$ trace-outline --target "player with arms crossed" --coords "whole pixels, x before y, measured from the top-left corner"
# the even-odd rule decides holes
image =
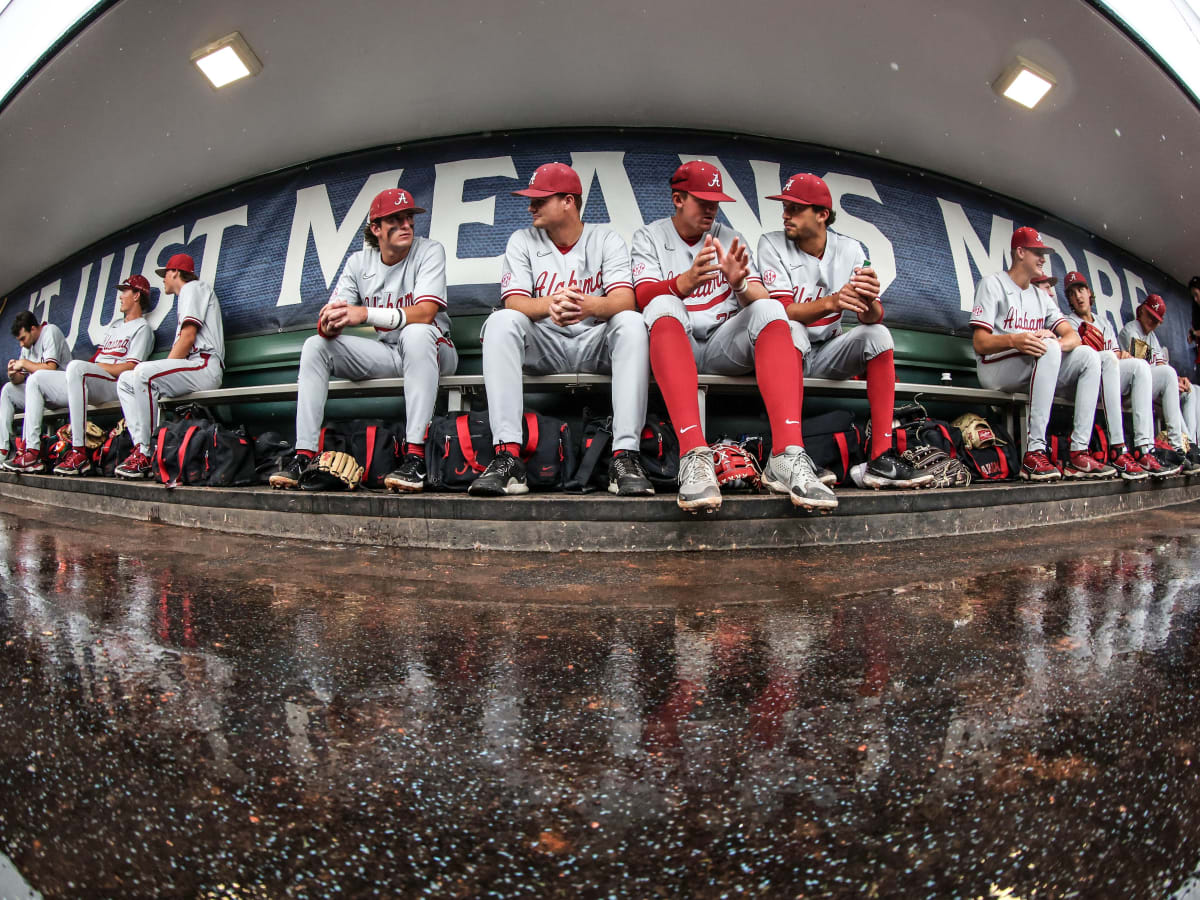
[[[801,376],[843,380],[865,374],[872,430],[870,456],[862,481],[871,488],[916,488],[933,482],[933,474],[921,473],[896,453],[892,445],[892,424],[895,402],[895,373],[892,335],[881,323],[884,316],[879,281],[858,242],[829,229],[835,221],[831,191],[822,179],[808,172],[791,176],[780,194],[767,198],[782,201],[784,230],[764,234],[758,244],[758,257],[764,283],[771,297],[784,304],[795,346],[801,356]],[[842,319],[845,312],[855,313],[860,325],[843,332]]]
[[[178,323],[172,345],[165,359],[144,361],[118,376],[118,395],[134,449],[115,471],[121,478],[138,479],[147,477],[151,474],[152,441],[159,424],[159,399],[196,391],[217,389],[222,382],[224,350],[223,324],[219,302],[211,286],[197,277],[193,258],[187,254],[175,254],[156,272],[164,281],[163,293],[177,295]]]
[[[440,375],[454,373],[459,358],[450,337],[450,320],[447,313],[445,250],[439,242],[414,234],[414,216],[427,211],[415,204],[411,192],[399,187],[381,192],[372,202],[363,236],[369,246],[349,256],[329,302],[319,311],[318,334],[305,340],[299,370],[295,454],[290,462],[269,478],[272,488],[295,488],[316,453],[331,374],[356,380],[404,376],[405,443],[401,465],[385,477],[385,486],[396,492],[421,492],[427,475],[424,442],[435,405]],[[380,339],[342,335],[344,327],[365,324],[375,326]]]
[[[1147,476],[1164,477],[1178,470],[1163,463],[1154,453],[1152,390],[1152,374],[1147,362],[1134,358],[1121,348],[1111,324],[1106,316],[1096,317],[1093,306],[1094,295],[1082,273],[1072,271],[1066,274],[1064,285],[1071,312],[1066,317],[1078,331],[1082,342],[1097,351],[1101,365],[1101,400],[1108,428],[1109,462],[1125,480],[1139,480]],[[1140,453],[1137,459],[1126,450],[1122,405],[1122,396],[1129,396],[1132,415],[1135,449]]]
[[[1162,346],[1155,332],[1165,317],[1166,307],[1164,299],[1159,294],[1149,294],[1135,310],[1135,319],[1125,324],[1118,337],[1121,347],[1135,357],[1146,360],[1152,372],[1152,396],[1160,403],[1166,424],[1167,438],[1172,448],[1185,458],[1184,470],[1186,474],[1192,474],[1196,467],[1184,449],[1185,437],[1195,447],[1199,436],[1197,417],[1200,413],[1200,405],[1197,401],[1198,391],[1185,376],[1180,376],[1170,364],[1166,349]]]
[[[1011,240],[1012,263],[1009,270],[994,273],[979,280],[971,320],[979,381],[986,389],[1030,393],[1026,427],[1027,438],[1020,475],[1023,480],[1051,481],[1063,478],[1094,478],[1112,476],[1115,470],[1094,460],[1087,452],[1100,388],[1100,361],[1093,347],[1081,345],[1080,336],[1049,295],[1032,284],[1033,279],[1042,276],[1049,249],[1033,227],[1016,228]],[[1074,415],[1068,460],[1061,473],[1046,456],[1046,432],[1056,389],[1075,386]]]
[[[26,310],[16,313],[11,329],[21,348],[18,358],[9,360],[7,364],[8,383],[0,390],[0,457],[13,461],[12,431],[15,409],[25,409],[28,377],[39,370],[57,370],[71,359],[70,349],[61,331],[56,325],[39,322],[32,312]]]
[[[714,457],[700,426],[697,373],[739,375],[755,371],[771,424],[773,453],[763,479],[772,490],[789,494],[794,505],[810,509],[830,509],[838,506],[834,493],[817,479],[812,462],[802,447],[800,369],[784,309],[768,297],[742,234],[715,221],[719,203],[733,200],[723,192],[720,171],[705,162],[695,161],[682,164],[669,179],[674,215],[638,229],[633,238],[632,255],[635,290],[649,332],[651,365],[681,446],[678,505],[685,510],[716,510],[722,502],[714,467]]]
[[[111,323],[91,360],[70,360],[63,369],[38,371],[32,374],[27,382],[26,407],[23,431],[26,451],[3,465],[7,470],[21,472],[41,472],[45,468],[38,451],[45,407],[69,407],[72,448],[54,469],[55,474],[70,476],[87,475],[92,468],[86,449],[87,405],[116,401],[118,377],[145,359],[153,351],[154,335],[143,315],[150,302],[150,284],[142,275],[134,274],[117,286],[120,315]]]
[[[609,491],[624,496],[654,493],[639,461],[640,436],[645,420],[649,374],[648,339],[643,319],[636,310],[628,250],[622,239],[609,226],[581,223],[582,186],[578,174],[566,164],[548,163],[535,170],[527,188],[512,193],[529,198],[532,227],[515,232],[508,241],[502,269],[500,307],[489,316],[483,332],[483,373],[496,456],[468,489],[475,496],[495,496],[528,492],[526,469],[519,456],[522,433],[522,372],[545,374],[565,372],[603,372],[612,374],[613,444]]]

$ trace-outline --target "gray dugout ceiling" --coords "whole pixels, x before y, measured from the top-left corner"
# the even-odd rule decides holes
[[[1021,200],[1097,234],[1183,281],[1200,268],[1191,208],[1200,197],[1200,113],[1189,97],[1136,42],[1086,1],[1064,0],[1028,5],[979,0],[815,3],[613,0],[568,4],[534,0],[411,0],[397,3],[380,0],[118,0],[86,24],[34,73],[0,112],[0,288],[7,290],[115,231],[208,192],[281,168],[370,147],[491,130],[577,126],[674,127],[762,135],[854,151],[937,172]],[[265,65],[261,74],[218,92],[211,89],[189,61],[190,51],[235,29],[242,32]],[[1032,113],[994,95],[989,84],[1018,53],[1042,65],[1058,79],[1055,91]]]

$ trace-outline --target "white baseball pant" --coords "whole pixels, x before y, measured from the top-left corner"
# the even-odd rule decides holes
[[[864,373],[868,362],[880,354],[894,349],[894,342],[889,330],[881,324],[860,324],[830,339],[813,346],[807,336],[807,329],[800,323],[792,322],[793,341],[803,355],[803,375],[807,377],[845,380]]]
[[[1110,444],[1125,444],[1125,439],[1122,406],[1122,396],[1130,396],[1135,449],[1143,449],[1153,446],[1152,372],[1145,360],[1134,358],[1118,359],[1114,351],[1107,350],[1098,352],[1101,368],[1101,397],[1102,407],[1105,412]]]
[[[423,444],[434,409],[440,376],[453,374],[458,364],[457,352],[451,341],[434,325],[412,322],[401,329],[398,341],[391,343],[355,336],[322,337],[318,334],[308,338],[303,346],[299,370],[296,427],[296,449],[316,451],[331,375],[356,381],[384,377],[403,377],[407,443]]]
[[[8,451],[12,449],[12,428],[16,410],[25,410],[25,397],[27,380],[21,384],[5,383],[0,391],[0,451]]]
[[[488,317],[483,333],[483,371],[493,440],[497,443],[521,443],[523,400],[522,374],[593,373],[612,374],[613,450],[637,450],[645,421],[649,378],[648,332],[640,312],[624,310],[579,334],[569,335],[540,326],[519,310],[498,309]]]
[[[1180,400],[1183,426],[1192,444],[1200,443],[1200,398],[1198,394],[1199,388],[1194,384],[1188,393],[1180,395]]]
[[[660,318],[670,317],[680,321],[690,340],[698,372],[721,375],[739,375],[755,371],[754,346],[762,329],[774,321],[789,322],[783,305],[768,298],[757,300],[737,312],[711,331],[706,342],[695,339],[685,304],[676,296],[669,294],[653,298],[642,311],[648,333]]]
[[[64,370],[41,370],[32,374],[29,379],[23,433],[26,446],[39,448],[45,407],[58,408],[69,407],[72,446],[83,447],[86,440],[86,411],[88,405],[117,400],[117,377],[92,362],[72,359]]]
[[[159,424],[159,400],[197,391],[215,389],[220,386],[223,374],[221,361],[206,353],[195,353],[185,359],[164,359],[141,362],[133,369],[122,373],[118,379],[118,394],[127,428],[134,443],[148,456],[152,456],[152,441]]]
[[[1073,423],[1070,445],[1072,451],[1083,451],[1089,446],[1100,387],[1101,373],[1100,361],[1095,350],[1087,346],[1079,346],[1064,355],[1057,339],[1044,339],[1045,353],[1041,358],[1024,354],[989,363],[977,362],[977,372],[981,385],[987,389],[1030,393],[1026,424],[1026,452],[1044,451],[1046,446],[1046,432],[1056,391],[1074,386]]]
[[[1183,447],[1182,434],[1190,432],[1190,425],[1184,413],[1184,406],[1187,395],[1181,395],[1178,389],[1178,376],[1175,369],[1169,365],[1151,365],[1153,397],[1160,405],[1169,441],[1172,447],[1179,448]],[[1192,399],[1189,415],[1195,416],[1195,401]]]

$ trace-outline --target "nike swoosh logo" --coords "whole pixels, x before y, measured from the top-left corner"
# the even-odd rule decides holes
[[[698,427],[697,425],[688,426],[680,429],[680,434],[685,433],[692,429]]]
[[[800,422],[795,420],[786,420],[785,418],[785,424],[800,424]]]
[[[543,257],[551,254],[554,251],[537,251],[536,255],[539,257]]]

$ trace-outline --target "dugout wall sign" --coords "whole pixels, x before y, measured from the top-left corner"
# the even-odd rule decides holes
[[[1079,229],[1010,200],[945,178],[864,157],[801,144],[680,132],[578,130],[453,139],[362,153],[289,170],[210,195],[130,228],[91,247],[9,293],[0,319],[12,357],[19,348],[9,332],[14,313],[25,308],[62,327],[77,357],[89,357],[116,312],[115,283],[138,271],[151,280],[156,303],[149,315],[159,350],[168,347],[176,325],[173,296],[163,295],[154,269],[177,251],[194,255],[201,277],[213,284],[222,303],[227,338],[312,327],[349,253],[362,246],[361,231],[371,198],[380,190],[403,184],[429,212],[417,217],[417,232],[440,240],[447,249],[450,315],[486,312],[497,303],[501,255],[510,233],[529,224],[526,199],[512,196],[539,164],[555,160],[571,163],[583,178],[585,221],[611,223],[628,242],[638,226],[671,214],[667,180],[681,160],[703,158],[724,170],[725,190],[738,201],[721,205],[721,215],[755,247],[762,232],[781,228],[781,203],[767,200],[791,173],[811,170],[828,180],[838,209],[835,229],[862,242],[882,279],[888,324],[966,335],[977,279],[1010,264],[1009,239],[1015,225],[1032,225],[1054,249],[1052,272],[1083,271],[1095,292],[1098,310],[1112,318],[1117,331],[1146,293],[1157,292],[1168,300],[1168,316],[1160,335],[1174,361],[1193,359],[1185,340],[1191,303],[1182,287],[1148,264]],[[1036,202],[1037,183],[1031,179],[1029,201]]]

